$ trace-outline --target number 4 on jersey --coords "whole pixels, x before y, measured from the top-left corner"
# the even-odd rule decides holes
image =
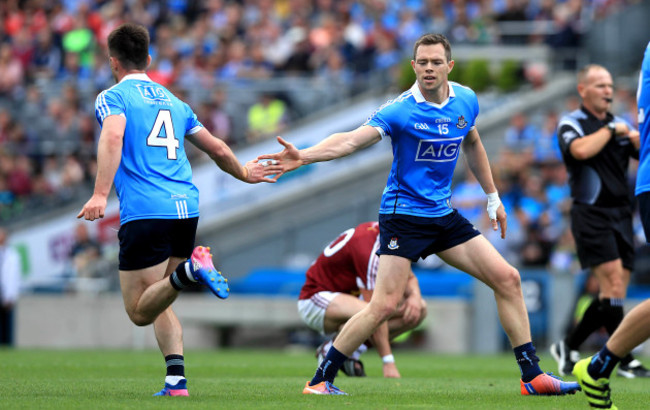
[[[175,137],[170,110],[160,110],[150,133],[147,138],[147,146],[163,147],[167,147],[167,158],[171,160],[177,160],[177,150],[180,144],[178,140]],[[164,136],[161,132],[164,126]]]

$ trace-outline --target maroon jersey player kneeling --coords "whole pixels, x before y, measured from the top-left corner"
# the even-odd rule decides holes
[[[306,280],[299,295],[298,310],[303,321],[312,329],[330,337],[317,350],[319,361],[325,356],[338,330],[370,301],[375,286],[379,256],[375,254],[379,246],[379,230],[377,222],[367,222],[345,231],[327,246],[306,273]],[[391,351],[390,340],[401,334],[418,326],[426,316],[426,305],[421,296],[419,285],[415,275],[411,272],[403,298],[390,320],[383,323],[372,335],[369,341],[376,349],[383,362],[383,377],[399,378],[400,374]],[[342,369],[349,376],[365,376],[364,368],[358,357],[367,349],[367,343],[361,345],[345,363]]]

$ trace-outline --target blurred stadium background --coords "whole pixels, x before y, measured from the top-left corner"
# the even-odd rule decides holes
[[[117,281],[117,201],[113,197],[105,219],[97,223],[78,222],[74,217],[91,193],[96,167],[95,149],[99,131],[94,118],[94,97],[113,82],[106,59],[106,35],[123,21],[146,24],[152,35],[150,76],[190,103],[205,126],[232,145],[242,162],[279,148],[273,137],[279,134],[299,146],[309,146],[332,132],[354,128],[363,122],[378,106],[414,83],[409,63],[413,41],[424,32],[443,32],[451,40],[456,67],[451,78],[477,90],[481,109],[479,126],[509,217],[508,238],[502,241],[485,228],[484,195],[459,162],[452,201],[521,272],[535,341],[540,349],[559,337],[580,307],[580,297],[595,291],[577,263],[568,224],[568,188],[554,133],[559,114],[576,108],[575,70],[587,63],[601,63],[615,75],[616,95],[613,111],[636,123],[635,90],[642,53],[649,38],[650,3],[639,0],[580,1],[576,0],[367,0],[363,1],[307,0],[6,0],[0,3],[0,224],[10,230],[10,243],[22,256],[22,292],[16,309],[15,340],[16,347],[97,347],[140,348],[156,346],[152,330],[133,327],[125,315]],[[320,338],[300,324],[294,304],[306,269],[331,238],[349,227],[375,218],[392,155],[385,141],[335,163],[314,164],[284,178],[276,185],[247,186],[218,171],[206,156],[191,150],[195,181],[202,195],[198,243],[211,245],[216,264],[231,280],[231,298],[223,303],[201,292],[183,293],[174,307],[184,325],[186,347],[255,346],[317,346]],[[429,304],[428,322],[405,342],[405,346],[449,353],[492,353],[506,349],[490,290],[432,258],[414,266]],[[649,295],[650,265],[642,231],[637,225],[639,252],[629,304]],[[593,345],[603,342],[596,334]]]

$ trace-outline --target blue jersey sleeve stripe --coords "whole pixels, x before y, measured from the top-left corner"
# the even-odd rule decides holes
[[[203,127],[201,126],[195,126],[186,133],[186,135],[191,135],[195,134],[200,131]]]
[[[101,122],[103,121],[103,113],[100,106],[100,102],[102,93],[106,91],[104,91],[98,95],[95,102],[95,109],[98,120]]]
[[[106,101],[106,91],[104,91],[98,96],[96,104],[96,108],[99,112],[100,118],[102,121],[110,114],[110,110]]]

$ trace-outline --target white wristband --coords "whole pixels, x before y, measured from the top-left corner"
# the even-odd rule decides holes
[[[496,218],[496,212],[499,207],[501,204],[501,202],[499,198],[498,192],[494,192],[492,193],[488,193],[487,196],[488,201],[487,204],[487,212],[490,219],[491,220],[495,220]]]
[[[393,363],[395,362],[394,356],[391,354],[389,354],[382,357],[382,361],[384,364]]]

